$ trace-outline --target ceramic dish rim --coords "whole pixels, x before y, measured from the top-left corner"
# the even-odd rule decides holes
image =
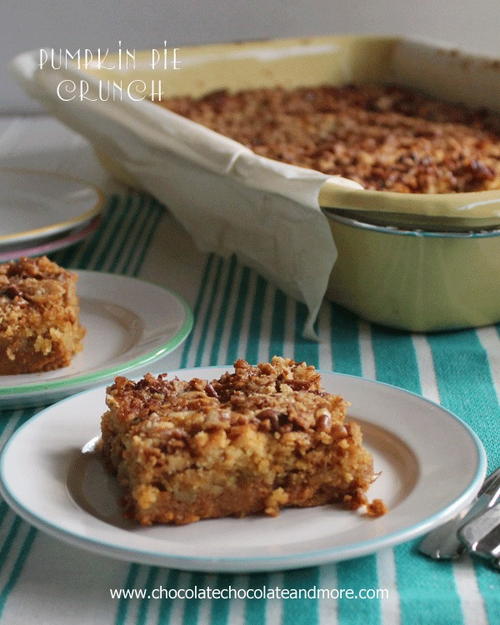
[[[426,230],[422,228],[402,228],[392,225],[384,225],[376,224],[345,216],[336,214],[333,209],[323,208],[322,211],[327,219],[341,223],[349,227],[354,228],[377,232],[383,234],[407,236],[420,237],[466,239],[491,238],[500,236],[500,228],[486,229],[479,230],[455,231]]]

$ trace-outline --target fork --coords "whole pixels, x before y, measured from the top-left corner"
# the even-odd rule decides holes
[[[500,497],[500,467],[489,476],[485,480],[476,498],[469,507],[464,510],[458,515],[429,533],[421,542],[418,548],[420,552],[434,559],[441,559],[446,560],[458,558],[465,550],[467,546],[458,538],[458,532],[472,521],[494,506]],[[469,531],[467,542],[475,540]]]
[[[458,533],[458,537],[468,550],[471,553],[475,554],[492,561],[495,567],[500,559],[500,503],[489,508],[482,514],[472,520],[459,529]]]

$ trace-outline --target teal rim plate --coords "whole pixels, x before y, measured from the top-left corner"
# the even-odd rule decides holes
[[[148,282],[127,276],[89,271],[76,271],[79,278],[77,288],[80,299],[81,321],[86,329],[83,350],[73,358],[70,366],[48,372],[0,376],[0,408],[25,406],[49,402],[111,379],[115,376],[153,362],[174,350],[185,340],[192,328],[193,320],[190,308],[180,296],[165,288]]]
[[[96,388],[65,399],[43,410],[17,430],[6,445],[0,459],[0,492],[18,514],[41,530],[74,546],[122,560],[195,571],[226,572],[251,572],[299,568],[363,556],[420,536],[455,515],[472,500],[480,487],[486,471],[485,453],[479,439],[458,417],[431,401],[392,386],[347,375],[322,372],[325,390],[341,395],[351,402],[350,416],[362,425],[366,447],[373,453],[375,469],[380,474],[368,492],[369,498],[382,498],[390,510],[387,514],[375,519],[331,505],[308,508],[283,510],[277,518],[258,515],[242,519],[228,518],[208,520],[179,527],[163,525],[142,527],[124,519],[119,503],[120,495],[114,477],[107,472],[96,449],[101,416],[105,409],[105,387]],[[229,368],[206,367],[171,372],[181,378],[214,379]]]

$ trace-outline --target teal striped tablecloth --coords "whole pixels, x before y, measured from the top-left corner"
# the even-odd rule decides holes
[[[0,501],[0,622],[9,625],[171,624],[234,625],[399,624],[479,625],[500,623],[500,576],[481,562],[467,558],[457,563],[436,563],[421,557],[414,541],[363,558],[320,567],[279,573],[247,575],[207,575],[124,563],[75,549],[32,529]],[[442,403],[466,421],[478,434],[487,450],[490,470],[500,465],[500,411],[497,392],[500,366],[499,327],[429,335],[414,335],[369,325],[339,307],[325,302],[318,321],[319,344],[301,338],[307,310],[234,259],[225,260],[213,255],[204,257],[190,247],[188,238],[152,198],[131,195],[111,199],[100,230],[83,244],[52,255],[56,261],[66,266],[159,278],[168,286],[185,285],[185,294],[193,303],[196,327],[184,345],[153,368],[165,370],[186,366],[227,364],[241,356],[254,363],[281,354],[327,369],[368,377],[403,387]],[[264,586],[287,588],[388,589],[387,599],[294,599],[170,600],[110,598],[110,588],[151,589],[208,587],[260,588]],[[20,424],[34,414],[31,410],[5,411],[0,415],[0,443],[4,443]]]

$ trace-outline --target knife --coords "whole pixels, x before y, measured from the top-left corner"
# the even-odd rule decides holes
[[[429,533],[421,542],[419,546],[420,552],[434,559],[450,560],[458,558],[466,549],[464,543],[459,539],[457,534],[461,528],[496,504],[500,496],[500,467],[486,478],[475,500],[458,515]]]

